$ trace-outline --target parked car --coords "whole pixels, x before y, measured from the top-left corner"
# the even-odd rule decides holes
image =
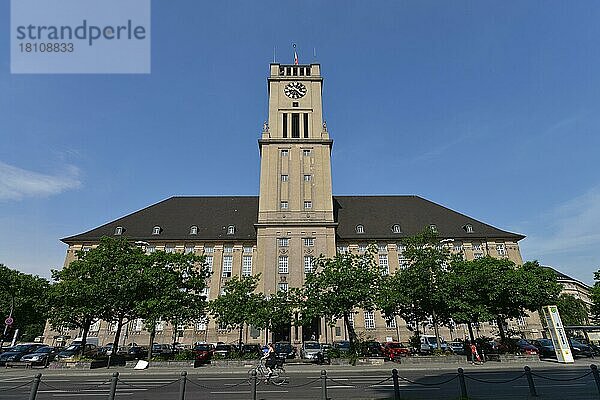
[[[69,360],[74,358],[80,354],[81,344],[72,344],[61,351],[57,354],[56,359],[59,360]],[[98,356],[98,347],[93,344],[86,344],[85,349],[83,356],[92,358]]]
[[[540,338],[532,341],[532,345],[533,345],[538,349],[538,353],[541,358],[555,358],[557,357],[553,343],[551,339],[544,338]]]
[[[210,362],[214,353],[214,348],[212,344],[202,343],[204,344],[197,344],[191,349],[194,354],[196,362],[202,363],[206,363]]]
[[[126,357],[130,359],[140,359],[147,358],[148,354],[148,350],[145,348],[141,346],[134,345],[134,346],[129,347],[127,351]]]
[[[229,344],[219,343],[215,346],[214,354],[219,356],[225,358],[229,357],[235,350],[234,346]]]
[[[461,341],[452,341],[447,343],[449,348],[454,354],[459,355],[465,355],[467,354],[465,346],[465,343]]]
[[[448,346],[444,339],[440,337],[440,344],[438,345],[436,336],[432,335],[422,335],[420,338],[421,345],[420,348],[420,352],[426,354],[432,353],[435,350],[448,351]]]
[[[411,352],[409,348],[399,342],[386,342],[383,347],[383,351],[384,357],[388,360],[393,361],[399,358],[408,356]]]
[[[10,351],[6,351],[0,354],[0,365],[6,365],[7,362],[13,362],[20,361],[23,356],[34,352],[40,348],[48,345],[43,344],[35,343],[33,344],[23,344],[17,345],[11,348]]]
[[[307,341],[303,342],[300,354],[300,358],[306,360],[313,360],[317,359],[319,353],[321,353],[321,346],[319,342],[313,341]]]
[[[263,352],[260,345],[258,344],[244,344],[241,351],[242,355],[254,358],[258,358],[258,357],[262,356]]]
[[[21,362],[29,363],[32,365],[39,365],[48,366],[49,363],[55,359],[57,354],[62,350],[62,348],[49,346],[45,346],[38,348],[35,352],[27,354],[21,357]]]
[[[341,340],[343,341],[334,341],[333,346],[333,348],[341,353],[348,352],[350,349],[350,342],[345,340]]]
[[[533,355],[537,355],[540,353],[539,352],[536,346],[532,345],[530,342],[525,339],[520,339],[515,342],[515,343],[517,347],[522,354]]]
[[[171,344],[162,344],[154,343],[153,346],[152,350],[153,354],[158,355],[169,355],[173,353],[172,347]]]
[[[278,357],[278,358],[287,359],[291,359],[295,358],[296,354],[296,351],[292,345],[288,342],[278,342],[274,344],[274,349]]]
[[[574,339],[569,339],[570,346],[574,357],[582,357],[593,358],[594,356],[593,351],[590,346],[582,343]]]
[[[382,357],[383,355],[383,351],[381,343],[376,341],[367,341],[362,344],[361,354],[364,356],[377,357]]]

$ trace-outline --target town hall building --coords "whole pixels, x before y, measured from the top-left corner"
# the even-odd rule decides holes
[[[71,262],[78,250],[91,249],[104,236],[122,236],[143,246],[146,251],[186,252],[205,256],[212,273],[205,293],[209,300],[219,296],[225,283],[233,276],[262,274],[258,291],[268,294],[303,285],[306,274],[311,272],[313,259],[322,254],[331,258],[338,252],[364,253],[368,244],[377,243],[377,260],[384,270],[391,273],[406,264],[400,239],[419,233],[429,226],[455,252],[464,254],[467,259],[489,256],[509,259],[521,266],[522,260],[518,243],[524,236],[502,230],[415,195],[401,196],[336,196],[332,194],[331,154],[333,143],[322,113],[323,80],[320,64],[284,65],[270,64],[268,81],[269,113],[258,142],[260,151],[260,196],[172,197],[86,232],[62,239],[68,246],[65,264]],[[341,320],[332,328],[317,320],[311,327],[291,327],[267,334],[249,326],[244,333],[244,342],[264,343],[269,340],[284,340],[296,343],[313,338],[329,343],[348,338]],[[188,344],[200,341],[229,343],[237,340],[237,333],[221,329],[216,321],[208,319],[174,327],[158,323],[157,342],[170,343],[175,336],[178,342]],[[385,320],[379,312],[356,310],[352,323],[358,331],[375,340],[407,340],[411,333],[403,319]],[[148,337],[141,320],[129,322],[123,334],[123,343],[147,343]],[[111,342],[115,325],[99,320],[91,329],[90,336],[98,336],[100,344]],[[510,322],[528,336],[538,336],[541,329],[537,318]],[[466,337],[466,327],[457,326],[443,334],[448,339]],[[494,325],[481,323],[482,334],[494,336]],[[47,327],[46,340],[68,332],[51,332]],[[72,338],[78,332],[70,332]]]

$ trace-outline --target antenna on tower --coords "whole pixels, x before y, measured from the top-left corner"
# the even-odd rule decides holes
[[[313,50],[313,60],[316,61],[316,47],[314,47]]]
[[[276,47],[274,44],[273,51],[273,63],[276,63]]]
[[[299,63],[298,56],[296,50],[296,45],[297,44],[293,43],[294,53],[294,65],[298,65]]]

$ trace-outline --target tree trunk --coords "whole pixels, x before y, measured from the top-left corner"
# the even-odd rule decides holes
[[[156,321],[153,321],[152,327],[150,331],[150,335],[148,352],[147,359],[149,363],[152,358],[153,354],[153,344],[155,339],[156,333]]]
[[[238,347],[238,351],[241,351],[242,345],[243,335],[243,331],[244,323],[241,323],[239,329],[239,334]]]
[[[87,341],[87,335],[88,335],[91,324],[91,318],[87,318],[84,322],[82,332],[82,339],[80,353],[83,358]]]
[[[502,316],[498,315],[496,319],[497,324],[499,329],[499,333],[501,340],[502,344],[506,342],[506,335],[504,329],[504,319]]]
[[[344,320],[344,323],[347,329],[349,338],[350,346],[351,350],[354,350],[354,346],[357,338],[354,328],[350,323],[349,318],[349,313],[345,312],[343,316]]]
[[[474,342],[475,340],[474,334],[473,332],[472,323],[469,321],[467,324],[469,332],[469,334],[471,342]]]
[[[119,342],[123,323],[124,316],[123,315],[119,315],[117,322],[117,329],[115,333],[112,350],[112,355],[117,355],[118,350],[119,346]]]
[[[171,349],[173,356],[175,353],[175,351],[177,339],[177,335],[178,319],[176,319],[172,322],[174,323],[173,327],[172,342],[172,351]]]
[[[432,318],[434,326],[434,330],[436,339],[436,349],[441,351],[441,343],[438,326],[437,317],[435,311],[433,311],[432,314]]]

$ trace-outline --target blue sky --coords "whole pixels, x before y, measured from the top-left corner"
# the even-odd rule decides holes
[[[194,0],[152,2],[152,74],[144,75],[11,75],[9,55],[9,0],[0,0],[0,68],[0,262],[23,271],[48,276],[50,268],[62,266],[66,247],[58,239],[79,233],[173,195],[257,195],[259,183],[259,159],[257,140],[267,113],[266,78],[275,47],[277,62],[292,62],[291,42],[297,43],[301,63],[320,61],[324,78],[324,114],[333,140],[333,185],[335,194],[417,194],[498,227],[528,235],[520,244],[524,259],[535,259],[589,283],[600,266],[600,177],[598,173],[600,142],[600,3],[593,1],[388,1],[345,1],[201,2]]]

